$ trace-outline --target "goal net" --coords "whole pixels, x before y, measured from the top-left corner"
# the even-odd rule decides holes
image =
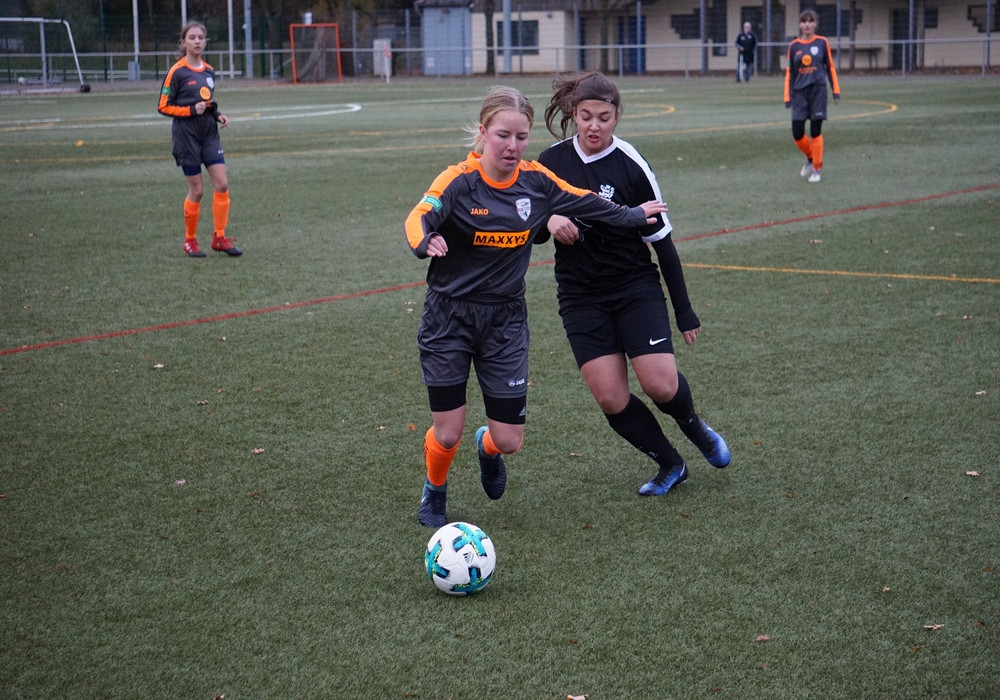
[[[293,80],[296,84],[306,82],[311,83],[333,81],[342,82],[342,69],[340,55],[339,31],[337,23],[320,23],[316,24],[289,24],[292,58]]]
[[[18,75],[18,83],[27,84],[30,74],[35,81],[34,75],[38,76],[37,81],[41,83],[44,89],[48,89],[52,83],[61,82],[56,76],[51,74],[51,57],[46,47],[46,25],[61,25],[65,28],[80,84],[79,89],[82,93],[90,92],[91,88],[84,79],[70,26],[68,21],[60,19],[13,17],[0,17],[0,23],[19,25],[37,25],[39,32],[39,54],[23,53],[25,48],[23,38],[9,37],[5,31],[0,36],[3,52],[7,57],[8,74],[10,72],[11,58],[15,51],[19,56],[29,58],[36,55],[40,58],[38,71],[26,68],[23,75]]]

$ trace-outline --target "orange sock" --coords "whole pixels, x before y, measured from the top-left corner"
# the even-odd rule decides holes
[[[823,136],[820,135],[812,139],[812,151],[813,155],[812,157],[814,169],[818,171],[822,168],[823,158]]]
[[[804,136],[801,138],[795,140],[795,144],[808,160],[813,160],[813,151],[812,146],[808,137]]]
[[[229,193],[215,191],[213,197],[213,211],[215,232],[214,236],[225,237],[225,231],[228,224],[230,205]]]
[[[450,448],[444,448],[436,439],[433,432],[433,426],[425,433],[424,450],[428,481],[434,486],[441,487],[445,485],[447,481],[448,472],[461,441]]]
[[[492,438],[491,432],[488,429],[483,436],[483,448],[487,455],[494,456],[502,452],[496,446]],[[521,445],[519,444],[517,448],[513,451],[516,452],[519,450]],[[523,443],[523,435],[522,437],[522,445]]]
[[[200,203],[192,202],[185,197],[183,207],[185,227],[185,235],[186,239],[191,240],[196,239],[197,230],[199,221],[200,211]]]

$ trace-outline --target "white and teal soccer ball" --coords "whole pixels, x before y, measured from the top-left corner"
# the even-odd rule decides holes
[[[485,532],[477,526],[464,522],[454,522],[446,525],[437,530],[429,540],[425,554],[425,565],[428,576],[441,591],[451,595],[468,595],[481,590],[490,580],[496,567],[496,555],[493,542]]]

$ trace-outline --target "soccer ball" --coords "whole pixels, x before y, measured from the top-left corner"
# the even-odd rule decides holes
[[[493,542],[483,530],[471,523],[455,522],[446,525],[437,530],[429,540],[425,554],[425,568],[433,583],[442,591],[451,595],[465,595],[474,593],[487,585],[495,571],[496,557]]]

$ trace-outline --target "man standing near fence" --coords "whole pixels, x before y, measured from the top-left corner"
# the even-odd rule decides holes
[[[755,53],[757,42],[757,36],[752,32],[751,22],[744,22],[743,27],[743,31],[737,37],[735,43],[738,50],[738,66],[736,78],[736,82],[743,80],[749,82],[754,69],[755,57]]]

